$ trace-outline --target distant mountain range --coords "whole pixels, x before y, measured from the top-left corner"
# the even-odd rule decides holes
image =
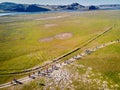
[[[100,5],[94,6],[96,5],[89,6],[85,6],[78,4],[80,3],[75,3],[68,5],[46,5],[32,4],[18,4],[10,2],[2,2],[4,3],[0,3],[0,11],[8,11],[12,12],[10,11],[17,12],[33,12],[48,11],[52,11],[67,10],[83,10],[81,11],[86,10],[99,10],[104,9],[102,10],[110,9],[108,10],[113,9],[120,9],[120,4],[105,5]]]

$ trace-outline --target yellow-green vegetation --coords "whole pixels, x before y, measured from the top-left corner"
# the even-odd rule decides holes
[[[40,14],[32,15],[28,15],[8,16],[0,17],[0,48],[0,74],[5,73],[22,70],[34,67],[35,66],[40,65],[47,61],[54,59],[54,58],[66,53],[70,51],[75,48],[80,46],[82,42],[86,41],[88,39],[101,33],[111,26],[114,28],[103,36],[96,40],[86,47],[81,50],[83,50],[87,48],[96,46],[97,45],[105,43],[112,40],[119,39],[120,37],[120,33],[119,35],[120,29],[120,11],[93,11],[91,12],[78,12],[54,13],[44,14],[38,15]],[[113,76],[118,74],[120,70],[117,66],[120,58],[119,55],[120,52],[118,48],[119,48],[119,44],[115,46],[110,46],[108,49],[107,47],[104,54],[104,52],[100,53],[100,57],[98,52],[88,57],[84,60],[79,62],[86,64],[84,65],[92,66],[97,70],[102,72],[106,75],[111,78],[117,83],[117,79]],[[56,35],[64,32],[68,32],[73,34],[74,35],[70,38],[66,39],[53,39],[52,41],[46,42],[41,42],[40,40],[41,38],[45,38],[52,37]],[[3,83],[12,80],[13,77],[19,77],[17,76],[0,76],[0,83]],[[50,18],[47,17],[56,17],[58,16],[64,16],[66,17],[48,19]],[[97,61],[102,61],[100,63],[104,66],[100,66],[99,62],[97,64]],[[112,52],[117,53],[114,55],[113,53],[109,54],[111,50]],[[117,64],[112,66],[111,66],[112,63],[113,64]],[[111,69],[107,66],[111,67]]]
[[[80,64],[82,64],[89,67],[92,67],[95,71],[100,72],[104,75],[103,76],[107,77],[110,81],[112,81],[116,84],[120,85],[120,64],[119,66],[120,59],[120,55],[119,57],[120,51],[120,44],[114,44],[116,45],[112,45],[97,51],[97,52],[94,53],[86,57],[79,61],[77,62]]]

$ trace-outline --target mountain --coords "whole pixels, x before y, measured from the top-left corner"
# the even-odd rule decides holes
[[[99,8],[100,7],[94,6],[89,6],[89,10],[98,10]]]
[[[86,7],[82,5],[81,5],[78,3],[74,3],[70,5],[60,6],[57,7],[60,8],[64,10],[80,10]]]
[[[109,5],[105,4],[107,5],[98,5],[101,7],[120,7],[120,4],[107,4]]]
[[[74,3],[70,5],[46,5],[32,4],[19,4],[8,2],[2,2],[4,3],[0,3],[0,10],[9,11],[24,12],[32,12],[47,11],[54,11],[58,10],[56,11],[61,10],[81,10],[85,9],[85,6],[81,5],[78,3]]]
[[[94,6],[96,5],[89,6],[85,6],[81,5],[78,3],[73,3],[69,5],[46,5],[32,4],[19,4],[8,2],[2,2],[4,3],[0,3],[0,11],[8,11],[12,12],[10,11],[19,12],[33,12],[48,11],[52,11],[67,10],[81,10],[79,11],[83,10],[81,11],[88,10],[109,10],[116,9],[120,9],[120,4],[116,4],[106,5],[100,5]]]
[[[97,6],[101,8],[99,9],[106,10],[111,10],[116,9],[120,9],[120,4],[110,4],[106,5],[101,5]]]
[[[50,11],[50,9],[45,8],[35,5],[30,5],[26,8],[26,12],[32,12],[45,11]]]
[[[10,8],[12,9],[13,8],[17,6],[17,4],[9,2],[3,2],[5,3],[0,3],[0,9],[2,10],[6,10]]]
[[[74,3],[70,5],[52,5],[48,7],[51,7],[52,10],[80,10],[86,7],[77,3]]]
[[[50,9],[44,8],[42,6],[34,4],[33,5],[25,4],[19,4],[8,2],[3,2],[5,3],[0,3],[0,10],[9,11],[23,12],[33,12],[46,11],[50,11]]]

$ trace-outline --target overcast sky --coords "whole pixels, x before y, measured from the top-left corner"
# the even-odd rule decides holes
[[[59,5],[63,4],[61,5],[66,4],[70,4],[75,2],[79,3],[83,5],[93,5],[106,4],[120,4],[120,0],[0,0],[0,2],[9,2],[22,3],[29,4],[27,3],[32,4],[45,4],[43,5],[50,4],[54,4],[52,5],[57,4],[58,5],[59,3]]]

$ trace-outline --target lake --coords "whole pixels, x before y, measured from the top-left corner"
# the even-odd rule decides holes
[[[68,10],[64,10],[62,11],[51,11],[39,12],[10,12],[0,13],[0,16],[8,16],[17,15],[30,14],[39,14],[47,13],[51,13],[55,12],[53,13],[58,12],[85,12],[83,11]],[[120,8],[115,9],[105,8],[100,10],[120,10]]]
[[[7,13],[0,13],[0,16],[9,16],[10,15],[11,16],[11,15],[23,15],[23,14],[42,14],[42,13],[47,13],[51,11],[48,11],[48,12],[9,12],[9,13],[7,12]],[[52,11],[51,12],[52,12]]]

